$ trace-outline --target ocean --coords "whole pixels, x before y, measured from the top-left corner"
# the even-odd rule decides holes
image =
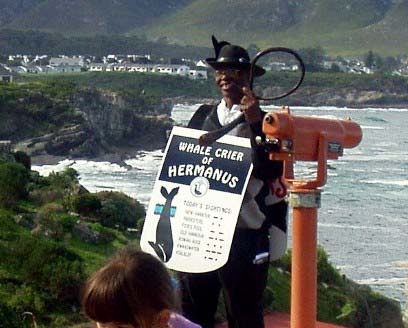
[[[372,289],[401,302],[402,306],[406,303],[405,286],[408,281],[408,212],[406,208],[408,204],[408,131],[406,127],[408,120],[408,109],[388,108],[371,108],[357,109],[326,107],[292,107],[292,115],[307,115],[340,118],[350,117],[362,127],[363,135],[362,142],[356,148],[344,150],[344,155],[337,160],[329,161],[327,184],[323,188],[321,206],[318,211],[318,243],[323,246],[329,255],[329,260],[346,276],[361,284],[371,285]],[[64,160],[56,165],[32,166],[44,176],[53,171],[60,171],[69,165],[79,172],[81,184],[93,192],[104,190],[122,191],[130,196],[135,198],[147,206],[163,153],[162,149],[154,151],[138,153],[135,158],[126,160],[127,168],[114,163],[79,160]],[[185,124],[198,106],[175,105],[171,116],[180,124]],[[315,162],[298,162],[295,168],[296,175],[306,177],[314,176]],[[278,110],[272,107],[267,110]]]

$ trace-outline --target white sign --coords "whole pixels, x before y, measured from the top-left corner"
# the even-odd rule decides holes
[[[226,264],[240,209],[252,169],[250,139],[230,136],[226,135],[210,146],[202,146],[198,145],[198,138],[205,132],[198,130],[178,127],[174,127],[166,147],[165,154],[154,187],[147,212],[140,243],[143,250],[158,257],[171,269],[184,272],[206,272],[215,270]]]

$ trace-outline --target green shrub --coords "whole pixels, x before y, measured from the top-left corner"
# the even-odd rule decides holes
[[[15,328],[21,328],[22,326],[21,321],[19,317],[15,311],[13,311],[11,307],[1,301],[0,302],[0,327]]]
[[[27,191],[30,192],[41,188],[48,187],[50,184],[48,180],[48,177],[44,177],[39,174],[39,172],[34,171],[30,171],[30,175],[29,182],[27,186]]]
[[[46,310],[43,298],[45,297],[42,295],[41,291],[37,291],[33,288],[25,284],[22,285],[17,287],[13,294],[7,303],[12,308],[18,313],[22,313],[28,311],[34,313],[41,313]]]
[[[342,277],[337,269],[329,262],[327,254],[320,245],[317,250],[317,279],[318,283],[322,283],[339,286],[343,286],[344,282]]]
[[[72,204],[73,210],[80,214],[88,216],[96,216],[99,211],[102,207],[102,206],[101,202],[96,194],[89,193],[87,194],[82,194],[74,196],[72,200]]]
[[[70,233],[75,225],[78,219],[78,217],[67,214],[63,214],[59,216],[59,221],[65,233]]]
[[[22,151],[18,151],[13,154],[16,161],[17,162],[21,164],[28,170],[32,169],[31,168],[31,159],[29,155]]]
[[[32,191],[29,192],[28,199],[38,205],[43,205],[49,202],[52,202],[63,201],[66,196],[66,192],[64,190],[60,189],[44,188],[40,188],[42,189],[36,189]]]
[[[57,240],[61,240],[64,235],[64,227],[61,221],[61,217],[64,213],[64,209],[61,204],[53,203],[47,203],[40,208],[38,212],[36,217],[36,221],[37,225],[33,232],[37,235],[41,234],[46,236]]]
[[[75,185],[78,183],[78,177],[79,175],[75,169],[69,167],[64,170],[65,171],[59,172],[53,172],[47,177],[48,183],[52,186],[56,188],[66,189],[70,189]]]
[[[140,233],[140,235],[143,230],[144,225],[145,221],[145,218],[141,218],[137,220],[136,229],[138,229],[139,233]]]
[[[80,257],[74,253],[68,250],[61,244],[43,238],[29,237],[25,236],[20,238],[11,244],[8,250],[8,255],[6,261],[10,269],[16,273],[16,277],[37,292],[42,292],[42,301],[46,303],[47,309],[54,309],[59,307],[60,303],[65,303],[78,305],[78,298],[79,288],[85,277],[84,270],[84,265]]]
[[[116,239],[116,235],[114,229],[112,229],[105,227],[98,223],[94,223],[93,225],[92,223],[92,228],[100,234],[100,239],[102,243],[108,243]]]
[[[140,218],[144,218],[146,214],[144,206],[134,199],[120,192],[99,192],[98,195],[99,199],[101,199],[102,207],[100,215],[102,224],[109,227],[115,227],[117,226],[123,229],[130,227],[136,227],[137,222]]]
[[[5,162],[0,164],[0,206],[8,208],[13,208],[17,205],[18,201],[26,196],[27,192],[27,185],[29,181],[29,172],[22,164],[9,162]]]

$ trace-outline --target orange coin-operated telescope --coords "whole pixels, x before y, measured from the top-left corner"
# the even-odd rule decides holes
[[[284,107],[281,112],[270,112],[265,115],[262,128],[265,135],[263,140],[259,137],[257,141],[265,146],[271,160],[284,160],[284,177],[289,186],[289,202],[293,209],[292,238],[291,304],[290,328],[316,328],[317,280],[317,209],[320,205],[321,191],[318,189],[326,183],[328,159],[336,159],[343,154],[343,149],[356,147],[362,139],[361,127],[350,119],[346,120],[322,118],[311,116],[296,116],[291,114],[288,107]],[[315,179],[309,180],[300,179],[295,177],[293,167],[295,161],[317,161],[317,174]]]
[[[349,118],[343,120],[337,119],[322,118],[313,116],[296,116],[292,115],[288,107],[284,107],[280,112],[271,112],[265,115],[263,123],[263,132],[265,135],[264,145],[269,154],[271,160],[281,160],[285,161],[285,178],[293,187],[312,188],[322,187],[326,181],[326,164],[328,159],[338,159],[338,157],[343,155],[344,148],[352,148],[357,146],[360,142],[362,138],[362,132],[360,126]],[[316,180],[310,181],[306,181],[294,178],[292,166],[295,161],[317,161],[318,165]]]

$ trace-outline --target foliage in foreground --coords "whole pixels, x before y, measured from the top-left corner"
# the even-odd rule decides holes
[[[91,194],[78,184],[78,174],[71,168],[59,173],[53,173],[47,177],[42,177],[23,165],[16,162],[14,156],[2,157],[0,164],[0,190],[12,191],[12,198],[0,199],[0,327],[22,327],[21,314],[28,311],[34,313],[40,327],[66,327],[84,319],[80,313],[79,295],[81,286],[87,275],[98,267],[119,248],[132,241],[136,237],[125,230],[128,225],[135,226],[139,218],[144,216],[144,206],[122,193],[111,193]],[[100,205],[107,202],[108,206],[101,205],[95,212],[84,210],[86,215],[75,213],[75,201],[82,198],[97,199]],[[16,173],[21,173],[23,180],[16,178]],[[6,185],[12,183],[16,186],[15,190]],[[123,211],[112,212],[116,207]],[[17,156],[25,161],[25,157]],[[13,199],[12,206],[9,199]]]
[[[76,171],[71,169],[42,178],[21,164],[17,170],[25,170],[28,178],[21,187],[22,193],[17,193],[16,206],[9,208],[0,203],[0,326],[12,327],[21,327],[20,316],[22,312],[29,311],[35,314],[40,327],[68,327],[87,320],[81,315],[78,296],[80,287],[86,276],[95,270],[118,249],[131,242],[137,242],[137,236],[127,232],[126,227],[133,227],[140,222],[145,214],[143,205],[121,193],[107,192],[91,194],[79,185]],[[351,327],[397,327],[401,319],[401,312],[398,304],[377,293],[372,292],[370,288],[357,285],[343,276],[331,265],[325,252],[319,247],[318,254],[318,319]],[[264,299],[265,309],[289,313],[290,301],[290,251],[282,259],[274,263],[270,271],[267,290]],[[221,306],[219,316],[225,316]],[[16,163],[11,160],[2,163]]]

